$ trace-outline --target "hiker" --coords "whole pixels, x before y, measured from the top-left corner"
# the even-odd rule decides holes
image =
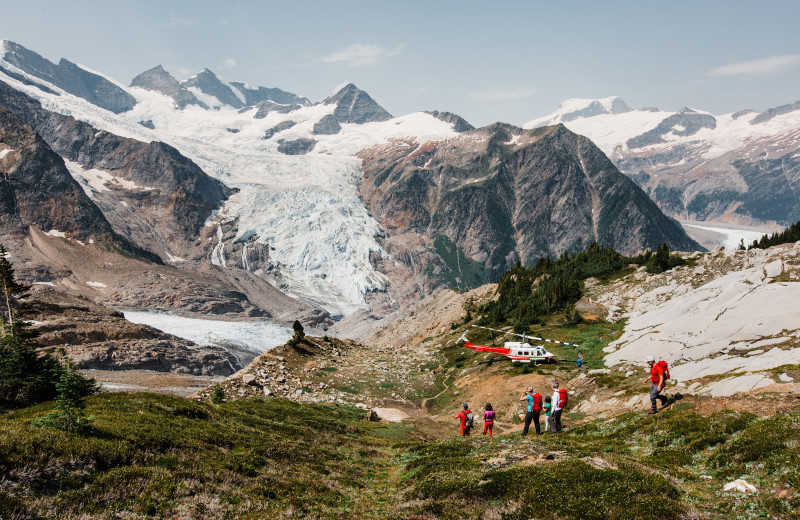
[[[545,432],[550,431],[550,419],[552,407],[552,398],[549,396],[545,396],[545,402],[543,407],[545,418]]]
[[[491,403],[486,403],[484,415],[484,426],[483,435],[487,435],[492,436],[493,434],[492,432],[495,414]]]
[[[522,435],[527,435],[531,422],[534,422],[536,434],[540,434],[540,428],[539,419],[542,406],[542,395],[534,391],[532,387],[528,387],[526,392],[521,396],[520,401],[527,401],[527,408]]]
[[[559,389],[559,384],[557,380],[553,380],[553,387],[554,391],[552,399],[552,406],[553,406],[550,418],[551,431],[554,433],[562,433],[562,428],[561,417],[563,410],[566,406],[568,397],[566,389]]]
[[[462,403],[462,411],[453,416],[460,419],[460,425],[459,436],[469,436],[473,423],[474,418],[472,412],[470,411],[466,402]]]
[[[644,383],[646,384],[650,381],[650,392],[651,410],[647,414],[654,414],[658,412],[656,400],[660,400],[662,404],[662,408],[665,407],[668,400],[665,396],[660,395],[660,393],[664,388],[666,380],[665,372],[662,363],[655,363],[655,356],[647,356],[646,361],[650,367],[650,376],[644,379]]]
[[[578,369],[581,370],[583,366],[583,356],[582,352],[579,352],[577,356],[576,364]]]

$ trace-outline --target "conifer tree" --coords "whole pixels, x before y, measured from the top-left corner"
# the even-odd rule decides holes
[[[56,410],[33,422],[38,426],[51,426],[63,430],[76,433],[86,430],[91,422],[91,418],[86,417],[84,412],[85,408],[84,398],[86,394],[86,379],[76,373],[70,360],[65,358],[61,365],[61,374],[55,386],[57,392],[56,403]]]
[[[18,299],[26,294],[29,287],[18,283],[15,278],[13,266],[8,260],[5,248],[0,243],[0,288],[3,292],[0,296],[2,311],[0,317],[0,407],[16,407],[52,399],[57,396],[57,384],[62,380],[66,367],[48,353],[39,353],[36,349],[37,345],[35,341],[39,334],[17,315],[16,308]],[[70,383],[86,396],[96,390],[95,379],[87,379],[72,371]]]
[[[293,347],[299,344],[305,336],[303,327],[301,323],[297,320],[295,320],[292,327],[294,331],[294,334],[292,338],[288,343],[288,345]]]
[[[4,309],[3,315],[7,323],[13,322],[14,300],[25,295],[30,287],[17,283],[15,279],[13,266],[8,259],[8,253],[3,245],[0,243],[0,285],[2,289],[2,294]]]

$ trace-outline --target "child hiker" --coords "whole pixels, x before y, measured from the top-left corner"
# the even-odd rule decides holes
[[[545,396],[545,403],[543,407],[545,418],[545,432],[550,431],[550,418],[552,407],[552,398],[549,396]]]
[[[495,414],[491,403],[486,403],[484,415],[484,426],[483,435],[487,435],[492,436],[492,432]]]

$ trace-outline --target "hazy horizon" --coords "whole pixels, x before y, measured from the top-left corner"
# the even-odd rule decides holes
[[[675,2],[664,7],[625,1],[607,5],[594,2],[574,2],[567,6],[514,1],[491,7],[479,2],[409,2],[402,4],[302,1],[287,3],[229,1],[105,3],[92,0],[76,3],[32,0],[1,7],[0,38],[12,40],[55,62],[63,57],[103,73],[126,85],[138,74],[159,64],[181,80],[207,67],[226,80],[280,88],[319,102],[345,83],[355,83],[395,116],[428,109],[453,112],[479,127],[499,120],[518,125],[551,112],[565,99],[619,96],[634,108],[653,106],[672,111],[687,106],[720,114],[751,108],[761,110],[799,100],[795,87],[800,79],[800,43],[795,36],[800,4],[793,2]]]

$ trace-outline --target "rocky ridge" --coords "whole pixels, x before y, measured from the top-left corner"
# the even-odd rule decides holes
[[[81,243],[98,243],[121,252],[151,261],[159,261],[156,256],[136,246],[116,233],[104,216],[71,176],[62,159],[29,127],[25,125],[8,109],[0,103],[0,172],[2,176],[0,191],[3,195],[0,204],[0,221],[3,225],[0,237],[13,251],[21,248],[33,229],[59,236],[68,236]]]
[[[133,242],[154,252],[166,260],[191,256],[196,239],[205,222],[233,191],[226,186],[205,174],[197,165],[170,146],[160,142],[145,143],[100,131],[85,123],[44,109],[40,103],[0,82],[0,104],[3,104],[25,123],[30,125],[51,147],[70,163],[72,176],[82,180],[83,189],[100,208],[118,232]]]
[[[8,40],[3,40],[2,44],[4,53],[3,60],[23,71],[52,84],[69,93],[85,99],[94,104],[117,114],[130,110],[136,103],[135,98],[121,88],[105,78],[62,58],[57,65],[47,60],[38,54]]]

